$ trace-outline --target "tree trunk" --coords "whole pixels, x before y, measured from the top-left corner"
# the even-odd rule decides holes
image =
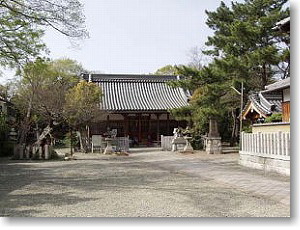
[[[76,134],[78,136],[79,140],[80,147],[80,151],[83,151],[83,142],[82,138],[81,131],[77,131]]]
[[[26,137],[28,132],[30,128],[30,121],[32,106],[32,98],[31,98],[28,105],[26,116],[24,120],[21,124],[21,128],[20,137],[18,143],[21,145],[25,143],[26,141]]]
[[[89,139],[88,130],[86,128],[85,126],[85,128],[80,130],[81,147],[81,151],[85,153],[88,153],[89,151]]]
[[[74,153],[73,150],[73,142],[72,137],[73,135],[72,128],[70,128],[70,154],[72,158]]]
[[[49,126],[51,125],[47,125],[43,130],[43,131],[37,140],[34,144],[35,145],[40,145],[43,139],[45,139],[47,135],[49,135],[52,130],[53,129]]]

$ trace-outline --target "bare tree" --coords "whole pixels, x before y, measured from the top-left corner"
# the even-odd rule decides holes
[[[204,49],[205,51],[205,47],[199,48],[201,47],[196,46],[194,47],[193,47],[189,50],[188,55],[189,59],[188,66],[194,68],[198,70],[202,69],[202,67],[206,65],[210,62],[211,62],[211,58],[204,54],[203,53]]]

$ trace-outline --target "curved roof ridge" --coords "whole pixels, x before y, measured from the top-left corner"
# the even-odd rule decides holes
[[[84,73],[81,75],[84,80],[89,80],[90,78],[93,82],[102,81],[113,81],[111,80],[118,81],[165,81],[178,80],[178,76],[174,75],[156,75],[136,74],[92,74]]]

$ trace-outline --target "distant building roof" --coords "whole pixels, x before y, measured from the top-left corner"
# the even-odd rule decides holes
[[[291,87],[290,86],[290,77],[287,78],[282,80],[280,80],[272,84],[265,86],[265,89],[267,89],[263,92],[271,91],[275,91],[280,90],[287,88]]]
[[[177,76],[151,75],[132,75],[110,74],[83,74],[83,79],[97,83],[101,87],[103,94],[102,109],[105,110],[117,112],[126,111],[164,111],[188,105],[188,93],[181,88],[172,88],[165,83],[172,80],[177,80]]]
[[[291,31],[290,30],[290,17],[286,17],[288,18],[285,18],[282,20],[276,23],[276,28],[278,28],[287,32]]]
[[[254,93],[249,96],[249,99],[243,111],[243,119],[247,119],[246,118],[249,113],[253,113],[253,111],[254,111],[260,115],[260,117],[266,117],[272,114],[273,113],[278,113],[282,112],[282,104],[281,106],[282,98],[282,94],[279,92],[274,91],[276,92],[264,92]]]

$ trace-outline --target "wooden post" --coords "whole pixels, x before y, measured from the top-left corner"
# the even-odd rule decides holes
[[[284,146],[285,148],[284,141],[284,134],[282,131],[281,136],[281,154],[284,155],[285,155]]]
[[[128,115],[126,114],[122,114],[124,119],[124,135],[125,137],[129,135],[129,122]]]
[[[40,145],[38,149],[38,159],[42,159],[42,155],[43,149],[41,145]]]
[[[257,133],[253,134],[254,146],[254,153],[257,153],[257,134],[255,134]]]
[[[288,137],[288,151],[287,149],[288,153],[288,156],[290,156],[290,133],[287,133]]]
[[[44,147],[45,157],[46,160],[49,159],[49,154],[50,156],[49,151],[49,145],[46,144]]]
[[[282,155],[281,148],[281,143],[282,145],[281,140],[281,133],[283,132],[279,131],[277,134],[277,153],[278,155]]]
[[[152,131],[151,126],[151,114],[149,114],[149,134],[151,137],[151,141],[153,141],[152,138],[152,133],[151,129]]]
[[[265,134],[263,133],[261,133],[261,139],[262,153],[265,153],[266,152],[265,147]]]
[[[21,144],[19,150],[19,155],[20,159],[23,159],[24,155],[25,148],[25,144]]]
[[[138,138],[139,144],[140,144],[142,140],[141,125],[141,114],[138,114]]]
[[[29,159],[30,157],[30,146],[27,146],[26,148],[26,152],[25,153],[26,159]]]
[[[244,149],[244,141],[243,140],[244,134],[242,131],[241,135],[240,148],[241,151],[245,150]]]
[[[258,152],[261,153],[262,153],[262,149],[261,138],[261,132],[258,132]]]
[[[286,155],[289,156],[290,155],[290,151],[289,148],[290,150],[289,144],[290,140],[289,133],[286,133],[285,147]]]
[[[170,122],[169,113],[167,113],[167,135],[170,135]]]
[[[107,115],[107,119],[106,128],[106,132],[109,127],[110,129],[109,119],[110,121],[109,116],[110,115]]]
[[[159,143],[160,131],[160,119],[159,121],[160,114],[156,114],[157,118],[157,140]]]

